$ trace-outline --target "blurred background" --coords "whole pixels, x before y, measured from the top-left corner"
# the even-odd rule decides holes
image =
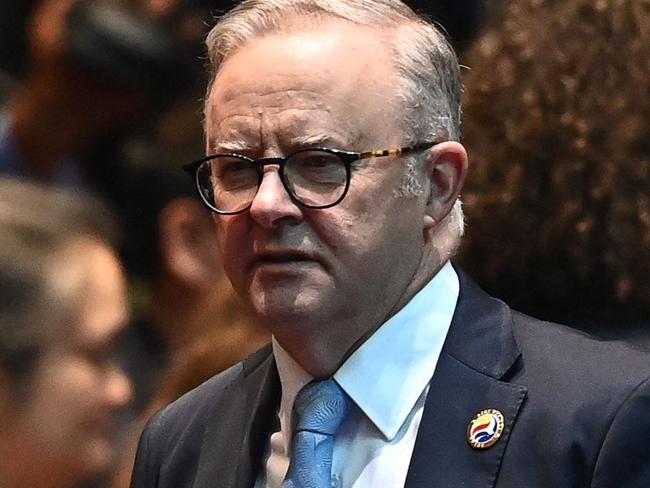
[[[203,38],[216,18],[237,2],[208,0],[1,0],[0,5],[0,175],[101,199],[120,225],[122,237],[116,247],[128,279],[131,316],[118,342],[116,360],[133,384],[133,399],[121,412],[117,439],[122,455],[111,468],[76,481],[76,486],[128,486],[133,452],[142,424],[154,410],[263,345],[269,339],[231,290],[215,248],[212,220],[195,197],[193,183],[180,169],[181,164],[202,156],[202,102],[205,85]],[[459,261],[489,291],[525,313],[570,324],[600,336],[650,345],[650,150],[648,81],[650,77],[650,0],[414,0],[406,3],[436,21],[445,31],[464,65],[464,140],[470,156],[470,177],[463,195],[468,226]]]

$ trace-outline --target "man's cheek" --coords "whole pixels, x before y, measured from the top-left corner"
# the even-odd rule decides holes
[[[235,243],[239,237],[240,241],[242,236],[238,234],[236,224],[232,219],[232,217],[226,216],[214,215],[213,219],[216,229],[217,241],[217,245],[224,259],[230,259],[229,253],[232,251],[233,246],[235,248],[238,246]]]

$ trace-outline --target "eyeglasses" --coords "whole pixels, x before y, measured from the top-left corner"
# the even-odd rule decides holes
[[[342,201],[349,189],[351,176],[351,164],[356,161],[373,157],[400,156],[432,147],[440,142],[425,142],[406,147],[362,152],[355,152],[326,148],[308,148],[295,151],[285,157],[254,159],[238,154],[218,154],[209,156],[183,166],[184,170],[194,178],[201,200],[213,211],[222,215],[238,214],[250,208],[261,184],[265,165],[278,165],[280,179],[285,189],[294,202],[308,208],[323,209],[335,206]]]

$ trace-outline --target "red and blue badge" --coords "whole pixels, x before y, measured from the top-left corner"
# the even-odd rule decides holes
[[[504,417],[501,412],[495,409],[487,409],[479,412],[474,419],[470,421],[467,431],[467,438],[469,443],[473,448],[480,449],[485,449],[490,447],[496,443],[502,435],[505,425]]]

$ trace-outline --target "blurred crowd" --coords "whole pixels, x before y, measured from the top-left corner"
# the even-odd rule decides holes
[[[0,422],[0,487],[128,487],[135,445],[144,422],[154,411],[266,343],[269,339],[238,299],[225,276],[214,244],[212,219],[195,197],[194,183],[179,169],[182,163],[202,156],[203,39],[215,17],[236,2],[203,0],[18,0],[0,6]],[[470,154],[470,175],[463,198],[469,224],[460,260],[487,290],[524,312],[573,325],[598,335],[650,345],[650,104],[647,94],[650,77],[650,0],[441,0],[406,2],[439,22],[460,54],[465,71],[463,142]]]
[[[515,308],[545,319],[566,323],[609,338],[626,338],[648,345],[650,314],[650,113],[650,57],[646,54],[650,39],[650,2],[646,0],[503,0],[492,11],[484,30],[462,60],[469,68],[464,77],[464,142],[470,155],[471,168],[463,195],[468,223],[462,259],[483,287]]]

